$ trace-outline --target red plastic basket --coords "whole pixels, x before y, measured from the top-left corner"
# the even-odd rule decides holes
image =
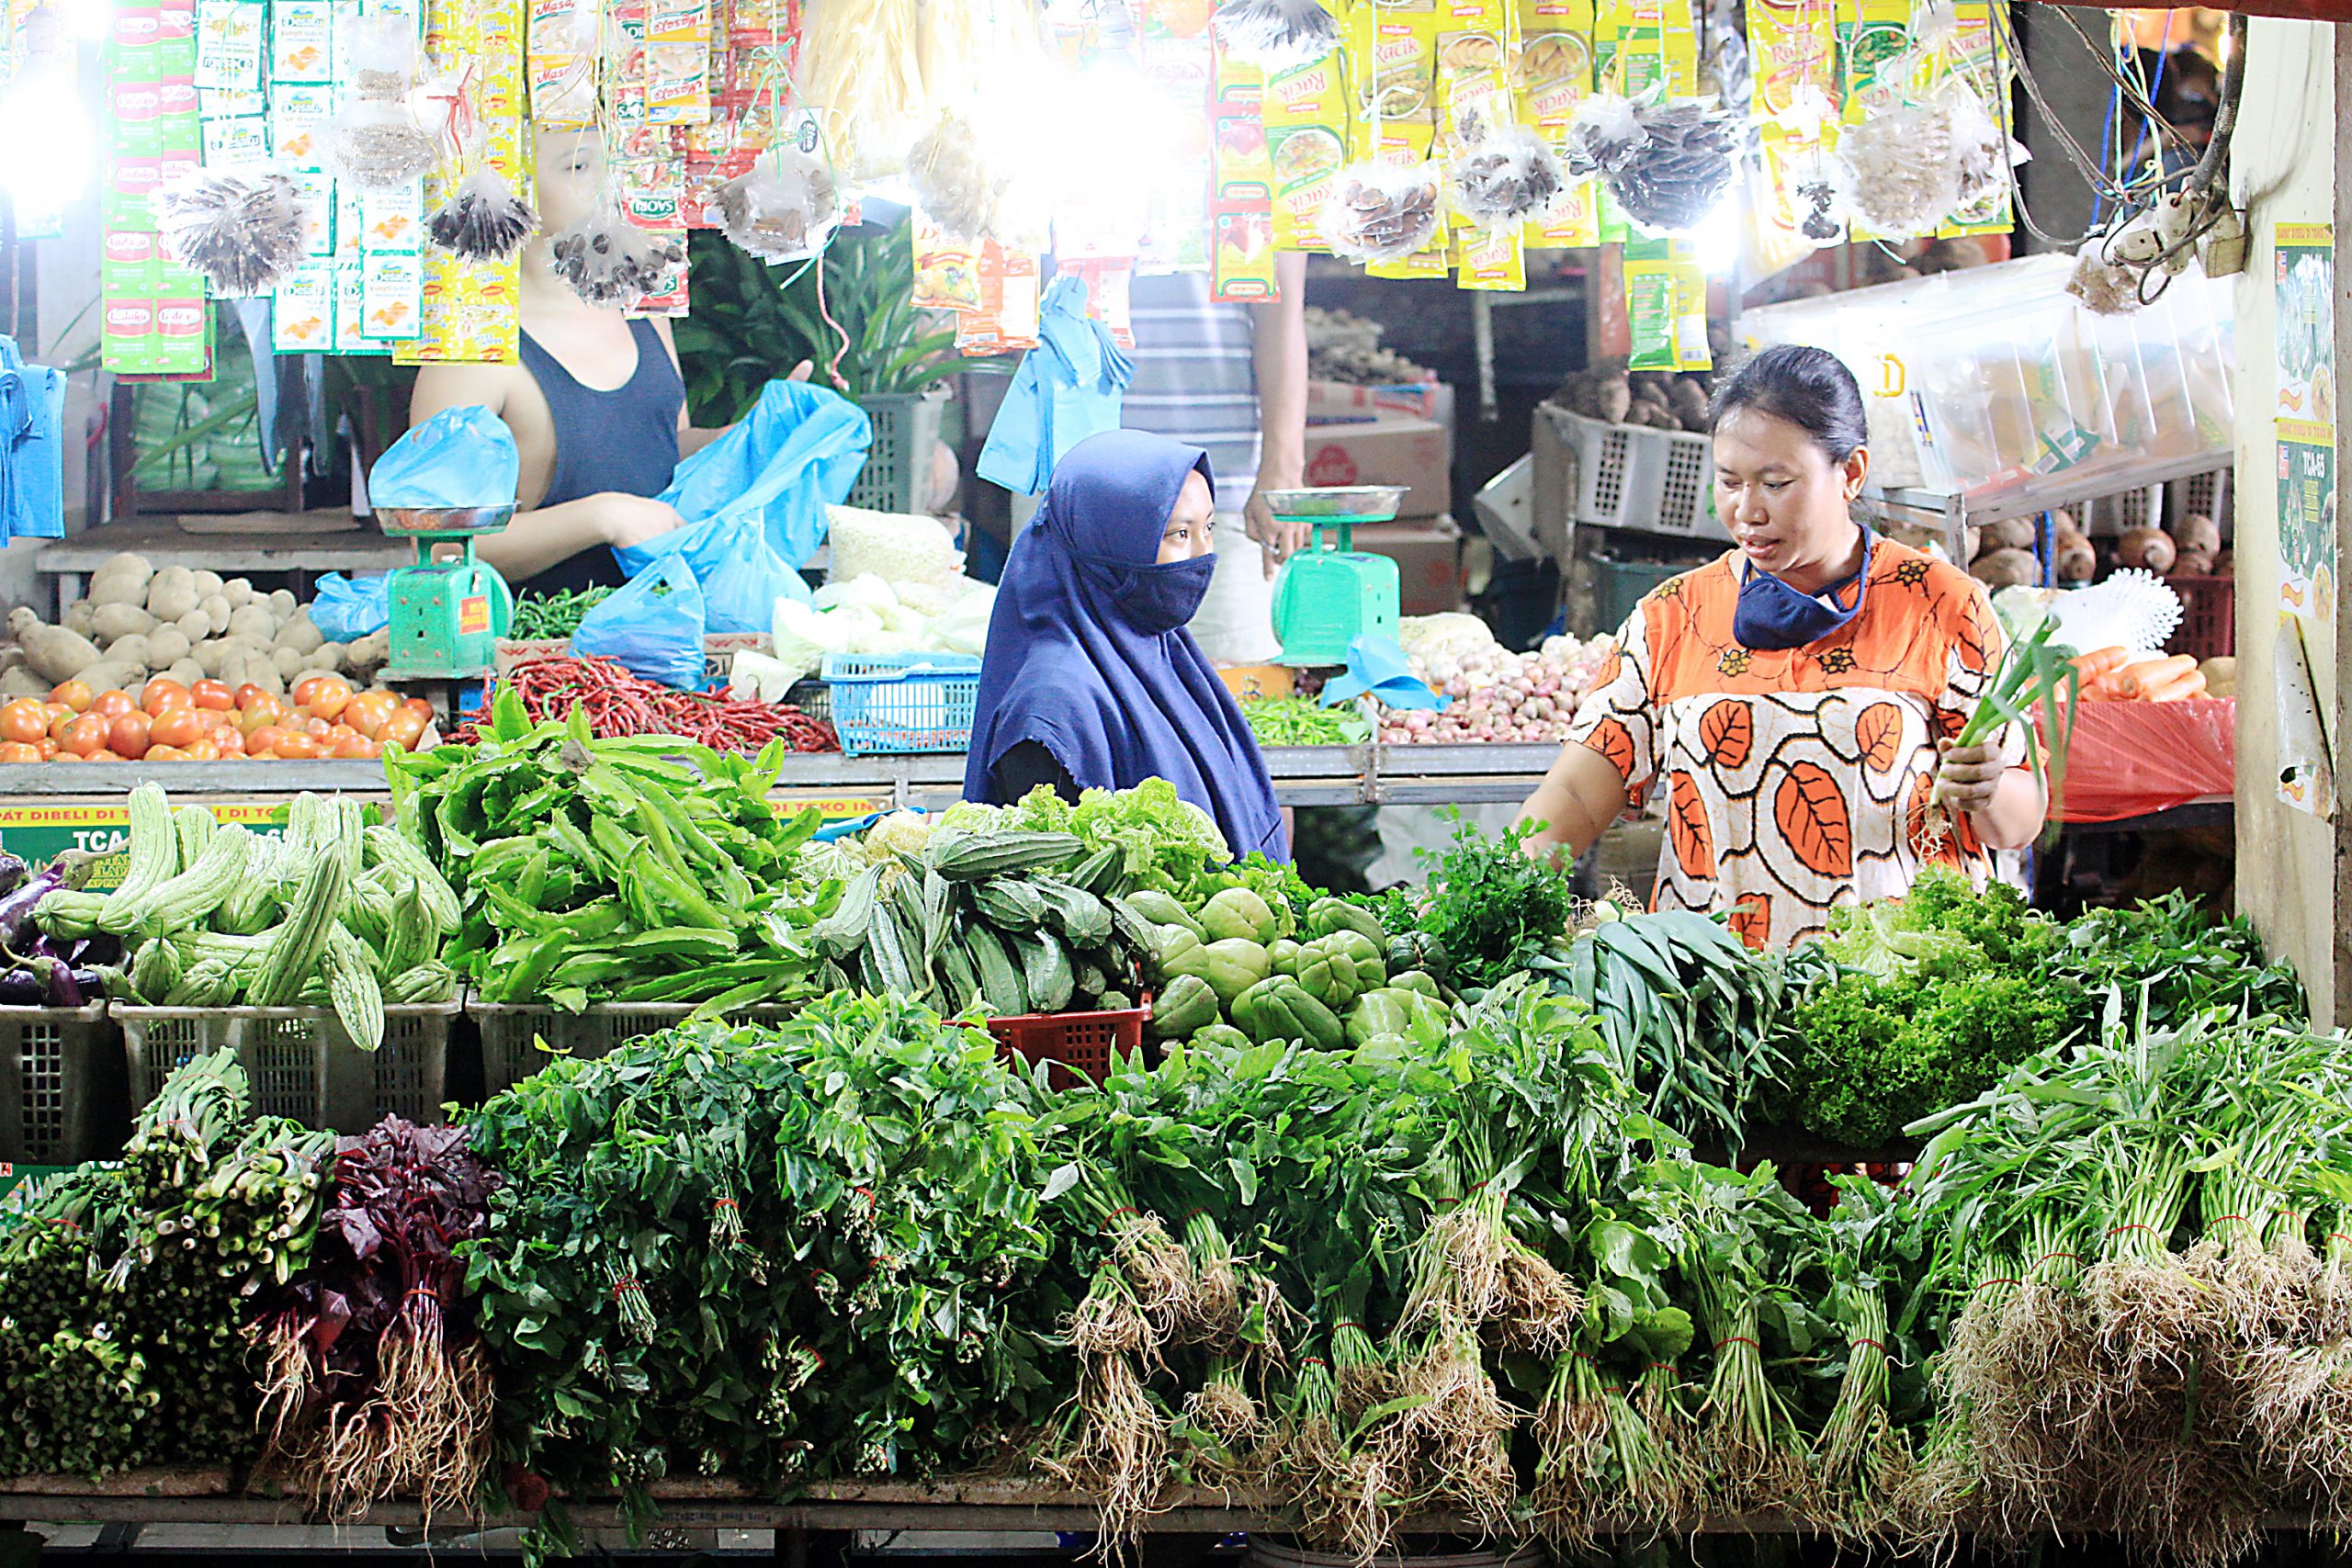
[[[2165,580],[2181,600],[2183,619],[2167,644],[2168,652],[2191,655],[2199,660],[2234,656],[2234,581],[2233,577],[2176,575]]]
[[[1099,1083],[1108,1075],[1113,1050],[1130,1055],[1140,1052],[1148,1008],[1102,1011],[998,1017],[988,1020],[988,1027],[1005,1055],[1029,1063],[1050,1062],[1049,1085],[1056,1089],[1070,1088],[1082,1080]]]

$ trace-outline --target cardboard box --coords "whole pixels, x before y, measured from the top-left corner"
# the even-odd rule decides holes
[[[1312,378],[1307,384],[1306,414],[1310,426],[1318,422],[1385,417],[1423,420],[1442,424],[1451,431],[1454,428],[1454,390],[1450,385],[1434,381],[1374,387]]]
[[[1400,580],[1400,612],[1408,617],[1462,610],[1464,601],[1462,575],[1462,534],[1450,514],[1428,519],[1358,525],[1352,535],[1357,550],[1387,556],[1397,563]]]
[[[1403,518],[1434,518],[1450,511],[1452,502],[1451,437],[1446,428],[1436,422],[1380,416],[1361,423],[1310,425],[1306,431],[1305,479],[1308,487],[1395,485],[1408,488],[1398,513]]]

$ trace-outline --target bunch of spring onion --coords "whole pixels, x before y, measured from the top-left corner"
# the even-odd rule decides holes
[[[1953,740],[1954,749],[1974,748],[1992,740],[2007,725],[2017,724],[2022,732],[2026,759],[2037,783],[2046,784],[2053,807],[2062,789],[2081,688],[2081,672],[2074,661],[2075,649],[2052,640],[2055,621],[2045,617],[2029,636],[2010,642],[1978,703]],[[2053,734],[2046,754],[2033,716],[2037,708],[2048,716]],[[1939,794],[1931,810],[1930,831],[1948,830],[1949,821]]]

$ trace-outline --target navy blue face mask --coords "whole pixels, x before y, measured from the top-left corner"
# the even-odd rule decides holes
[[[1872,536],[1867,528],[1862,531],[1862,559],[1857,576],[1831,586],[1826,592],[1834,603],[1849,581],[1853,584],[1854,601],[1851,608],[1834,608],[1818,596],[1804,593],[1774,576],[1744,562],[1746,575],[1738,594],[1733,630],[1737,644],[1755,650],[1774,651],[1803,647],[1822,639],[1849,625],[1859,615],[1867,584]]]
[[[1136,630],[1147,635],[1162,635],[1189,624],[1198,611],[1213,578],[1216,560],[1214,552],[1186,560],[1125,569],[1125,580],[1113,597],[1120,612]]]

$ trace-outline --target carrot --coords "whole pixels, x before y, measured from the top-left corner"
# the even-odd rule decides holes
[[[2143,689],[2143,700],[2159,703],[2179,701],[2205,695],[2209,686],[2201,671],[2192,670],[2187,674],[2170,682]]]
[[[2085,682],[2080,690],[2081,700],[2100,702],[2128,700],[2121,684],[2122,677],[2120,671],[2109,673],[2096,680]]]
[[[2164,683],[2176,679],[2187,671],[2197,668],[2197,660],[2193,655],[2183,654],[2144,662],[2133,667],[2141,678],[2143,686]]]
[[[2072,660],[2086,683],[2121,668],[2130,656],[2127,649],[2118,646],[2094,650],[2081,654]]]

